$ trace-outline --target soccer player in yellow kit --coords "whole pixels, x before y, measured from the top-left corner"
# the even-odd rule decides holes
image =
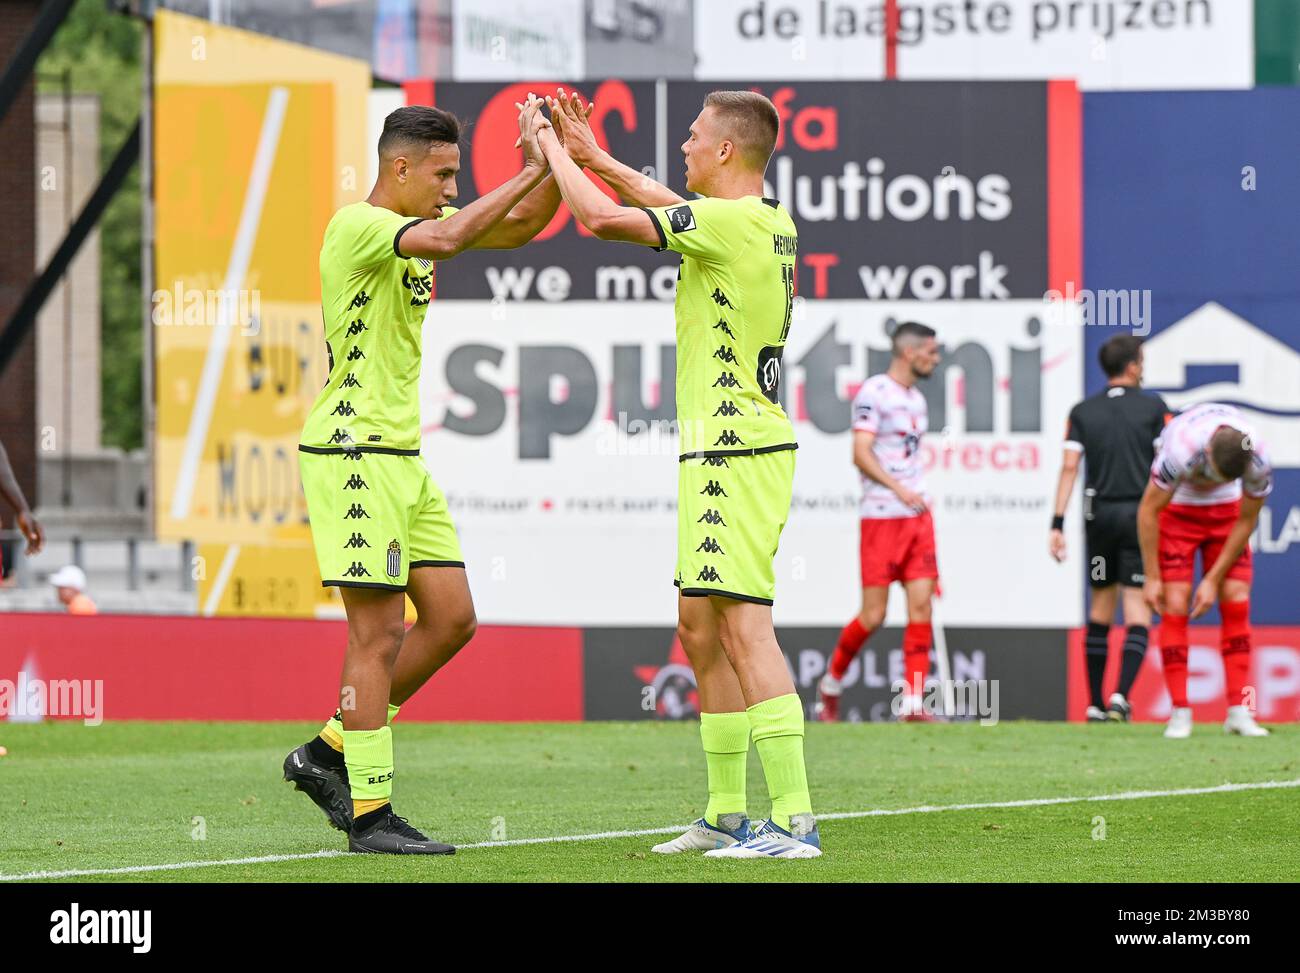
[[[581,104],[561,91],[551,102],[553,129],[540,132],[539,141],[563,195],[576,217],[601,239],[638,243],[681,253],[676,299],[676,400],[681,439],[678,516],[679,635],[696,676],[701,704],[701,734],[708,770],[709,801],[704,816],[682,835],[653,849],[663,854],[700,850],[713,857],[806,858],[822,854],[804,767],[802,707],[773,629],[774,557],[791,502],[796,443],[791,423],[778,401],[782,354],[791,323],[797,239],[794,223],[778,201],[763,197],[763,175],[776,143],[780,118],[769,99],[749,91],[717,91],[708,95],[684,145],[687,189],[705,197],[687,201],[595,147]],[[759,752],[772,801],[771,816],[754,831],[749,826],[745,790],[746,759],[751,735]],[[607,198],[578,166],[587,165],[634,206],[622,206]]]
[[[518,174],[460,211],[449,205],[457,196],[460,126],[455,116],[433,107],[409,106],[389,114],[379,141],[379,178],[367,199],[341,208],[327,227],[320,257],[323,308],[330,374],[305,424],[299,448],[302,479],[323,585],[340,587],[349,625],[339,710],[317,737],[290,753],[284,763],[284,777],[309,795],[349,837],[350,851],[402,854],[450,854],[453,847],[429,839],[394,813],[390,802],[394,773],[390,723],[400,706],[470,639],[477,624],[458,540],[444,498],[421,460],[418,389],[422,328],[432,289],[433,264],[469,249],[513,249],[532,239],[554,216],[560,197],[537,142],[537,130],[549,124],[532,95],[518,117],[524,164]],[[411,598],[419,618],[409,632],[404,627],[405,595]]]

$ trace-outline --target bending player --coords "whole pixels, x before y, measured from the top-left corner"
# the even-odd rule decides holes
[[[1253,558],[1248,543],[1265,498],[1272,490],[1272,471],[1266,450],[1243,415],[1233,406],[1207,403],[1188,410],[1171,421],[1162,435],[1137,515],[1145,576],[1144,597],[1152,610],[1161,613],[1160,642],[1166,682],[1173,709],[1164,734],[1166,738],[1183,739],[1192,733],[1192,714],[1187,695],[1188,620],[1204,614],[1219,600],[1221,620],[1221,640],[1228,705],[1224,731],[1245,736],[1268,736],[1268,731],[1257,724],[1245,699],[1252,650],[1248,608]],[[1192,595],[1196,551],[1201,552],[1203,578]]]
[[[432,288],[433,263],[472,248],[513,248],[530,240],[553,216],[560,198],[536,139],[538,129],[550,125],[531,96],[518,117],[524,164],[514,177],[458,212],[452,205],[460,163],[458,119],[434,107],[409,106],[389,114],[379,141],[380,175],[367,200],[341,208],[328,225],[319,261],[330,375],[306,422],[299,447],[301,473],[323,585],[340,587],[349,625],[339,710],[317,737],[292,752],[284,762],[284,778],[306,792],[348,836],[351,851],[405,854],[447,854],[454,848],[428,839],[391,810],[394,764],[390,723],[402,704],[469,641],[477,624],[459,543],[442,494],[421,459],[418,388],[422,328]],[[418,618],[409,632],[404,627],[405,596],[413,601]]]
[[[796,442],[791,424],[778,400],[782,352],[791,323],[797,230],[778,200],[764,198],[763,174],[775,145],[780,120],[770,100],[750,91],[709,93],[684,145],[686,188],[705,197],[688,202],[598,149],[581,117],[580,105],[562,93],[552,106],[552,119],[564,133],[569,157],[550,131],[539,138],[565,199],[578,219],[602,239],[637,243],[681,253],[675,308],[677,350],[676,399],[681,441],[678,518],[679,636],[696,675],[701,707],[701,734],[708,768],[709,798],[704,817],[681,837],[654,847],[661,854],[704,849],[709,856],[799,858],[821,855],[804,767],[802,706],[773,630],[774,558],[791,503]],[[751,735],[761,758],[772,802],[771,817],[754,832],[749,829],[745,794],[746,760]],[[633,206],[621,206],[602,193],[578,166],[588,165]]]
[[[931,644],[931,604],[938,576],[934,530],[922,476],[921,439],[928,430],[927,404],[916,383],[930,377],[940,360],[939,346],[933,328],[907,321],[897,326],[891,338],[892,361],[887,371],[866,379],[853,401],[853,460],[861,475],[860,550],[862,611],[843,628],[827,671],[819,683],[816,713],[824,723],[838,720],[844,674],[869,637],[882,624],[886,613],[889,586],[894,580],[902,584],[907,596],[908,621],[903,640],[905,683],[898,712],[902,720],[928,720],[922,705],[923,684],[928,673]]]

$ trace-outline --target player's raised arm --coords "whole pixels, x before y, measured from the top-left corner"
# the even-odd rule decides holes
[[[652,246],[661,244],[662,234],[652,217],[640,208],[622,206],[609,199],[585,176],[560,143],[553,129],[547,128],[539,132],[538,141],[564,198],[579,221],[601,239],[637,243]]]
[[[622,199],[643,207],[675,205],[686,201],[659,182],[640,171],[622,163],[599,146],[590,127],[589,118],[595,103],[584,105],[577,93],[566,93],[562,87],[554,98],[547,98],[553,121],[568,154],[579,168],[587,168],[602,178]]]
[[[546,162],[537,143],[538,129],[549,129],[549,123],[540,111],[541,100],[531,97],[522,105],[519,117],[520,134],[524,153],[524,163],[519,172],[500,186],[445,219],[425,220],[412,226],[401,235],[400,255],[443,261],[477,245],[546,178]],[[540,200],[527,209],[496,246],[505,247],[518,246],[530,239],[550,218],[541,219],[546,200]]]

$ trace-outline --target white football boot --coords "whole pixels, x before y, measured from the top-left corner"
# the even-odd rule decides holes
[[[1173,708],[1163,736],[1168,739],[1185,739],[1191,736],[1193,727],[1192,712],[1190,707]]]
[[[769,821],[764,821],[749,840],[726,847],[706,852],[704,857],[719,858],[814,858],[822,855],[819,836],[815,820],[811,814],[792,815],[790,832]]]
[[[754,836],[748,818],[742,813],[719,815],[719,827],[711,826],[702,818],[693,823],[681,836],[654,846],[652,852],[666,854],[723,849],[740,843]]]
[[[1224,727],[1225,734],[1236,734],[1248,737],[1260,737],[1269,735],[1271,731],[1258,725],[1247,706],[1242,705],[1228,706]]]

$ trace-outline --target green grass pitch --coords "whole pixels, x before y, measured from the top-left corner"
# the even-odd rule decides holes
[[[825,820],[821,826],[825,856],[812,861],[716,861],[697,856],[658,856],[648,852],[658,835],[462,849],[455,857],[398,858],[346,855],[78,878],[74,881],[254,882],[259,881],[1294,881],[1300,878],[1300,788],[1279,788],[1009,808],[984,808]],[[300,723],[118,723],[89,728],[71,722],[37,725],[0,724],[0,741],[10,752],[0,760],[0,875],[10,877],[45,871],[92,870],[346,850],[346,843],[308,799],[279,779],[283,756],[319,727]],[[807,747],[811,791],[819,813],[1088,796],[1300,779],[1300,726],[1279,726],[1268,739],[1225,738],[1218,725],[1200,724],[1189,741],[1164,741],[1155,725],[1077,725],[1014,722],[997,725],[809,725]],[[703,811],[704,766],[695,723],[479,724],[401,724],[395,727],[397,810],[433,837],[459,844],[648,829],[688,823]],[[750,750],[750,814],[761,818],[768,806],[757,754]]]

